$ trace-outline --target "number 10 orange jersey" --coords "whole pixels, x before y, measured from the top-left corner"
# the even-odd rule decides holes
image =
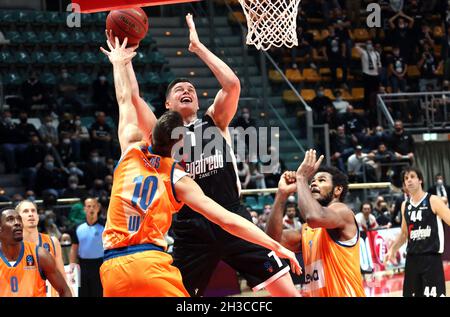
[[[128,148],[122,155],[115,169],[113,184],[105,229],[103,233],[103,245],[105,250],[114,249],[133,245],[150,243],[167,248],[164,236],[171,226],[172,214],[178,211],[183,204],[176,199],[174,187],[174,177],[178,179],[188,174],[176,168],[177,162],[171,158],[163,157],[153,154],[150,147],[144,143],[136,143]]]

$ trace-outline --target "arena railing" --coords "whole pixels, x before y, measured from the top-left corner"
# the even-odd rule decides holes
[[[383,123],[391,129],[394,125],[394,119],[401,119],[404,123],[405,130],[415,133],[450,132],[450,91],[440,91],[438,92],[393,93],[389,94],[377,94],[378,123]]]

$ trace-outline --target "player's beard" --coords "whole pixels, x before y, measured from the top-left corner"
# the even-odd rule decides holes
[[[333,189],[329,191],[329,192],[325,197],[321,197],[318,199],[316,200],[318,201],[320,205],[325,207],[329,205],[333,199],[333,195],[334,187]]]

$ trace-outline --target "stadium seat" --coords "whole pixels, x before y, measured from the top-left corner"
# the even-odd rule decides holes
[[[92,14],[92,21],[97,25],[102,26],[104,27],[106,19],[108,13],[106,12],[97,12]]]
[[[14,64],[16,61],[16,56],[15,56],[8,51],[4,50],[6,51],[0,51],[0,64]]]
[[[243,12],[239,11],[233,11],[235,12],[230,12],[228,15],[228,20],[229,20],[231,24],[246,24],[246,18]]]
[[[155,42],[150,34],[151,33],[147,33],[147,35],[141,40],[141,44],[139,45],[146,44],[144,45],[155,43]]]
[[[89,128],[95,121],[95,118],[93,117],[81,117],[80,120],[81,121],[81,125]]]
[[[313,40],[317,42],[321,42],[323,38],[322,39],[322,35],[320,31],[321,30],[314,29],[307,31],[313,35]]]
[[[85,52],[83,52],[80,57],[80,61],[86,64],[92,65],[96,64],[100,61],[100,57],[98,53],[94,54],[93,52],[87,51]],[[101,54],[103,55],[102,52]]]
[[[92,45],[97,45],[101,43],[103,44],[105,40],[104,34],[103,34],[100,32],[90,32],[86,35],[87,41],[88,43]]]
[[[19,25],[25,25],[33,22],[34,20],[34,16],[36,12],[37,11],[26,10],[22,10],[24,11],[19,11],[18,14],[19,17],[17,22],[15,22]]]
[[[157,52],[152,52],[149,56],[150,59],[152,64],[155,65],[161,66],[167,63],[167,61],[165,57],[162,53],[155,51]]]
[[[48,55],[48,57],[47,62],[51,64],[57,64],[55,65],[62,64],[66,61],[63,58],[62,54],[58,51],[51,51]]]
[[[278,71],[274,69],[270,69],[269,72],[269,76],[268,76],[270,81],[274,83],[282,83],[284,81],[282,76],[279,71]]]
[[[351,39],[357,42],[366,42],[366,41],[371,39],[371,37],[367,29],[361,28],[357,28],[350,32],[351,34]]]
[[[3,24],[9,24],[16,23],[19,19],[19,11],[13,10],[1,10],[0,13],[0,22]]]
[[[33,15],[33,19],[32,23],[38,25],[44,25],[48,23],[49,16],[48,11],[38,11]]]
[[[149,54],[146,54],[141,51],[137,51],[136,53],[137,53],[135,57],[133,59],[133,64],[140,65],[146,64],[147,63],[151,63],[151,60]]]
[[[55,44],[59,41],[58,40],[52,33],[48,31],[43,31],[45,32],[41,32],[38,36],[40,40],[41,44]]]
[[[442,28],[441,26],[435,26],[433,29],[433,36],[436,38],[440,39],[444,37],[445,33]]]
[[[160,83],[166,85],[168,84],[176,78],[176,77],[173,73],[169,71],[165,71],[160,73]]]
[[[324,95],[332,100],[335,100],[335,98],[334,94],[332,90],[327,88],[328,89],[324,89]]]
[[[322,80],[321,76],[317,73],[317,71],[311,68],[305,68],[303,72],[303,76],[307,82],[312,83],[316,83]]]
[[[32,63],[32,61],[30,55],[25,51],[21,50],[16,52],[16,59],[18,64],[28,64]]]
[[[3,74],[2,79],[4,84],[7,85],[20,85],[23,81],[22,77],[17,73],[13,72],[6,72],[6,74]]]
[[[60,25],[65,23],[67,16],[67,12],[60,13],[55,11],[49,11],[47,16],[47,20],[46,23],[52,25]]]
[[[284,90],[282,96],[282,98],[285,103],[292,104],[300,103],[301,102],[300,100],[294,92],[294,91],[290,90]]]
[[[40,79],[41,82],[46,85],[55,85],[57,81],[56,77],[53,73],[49,72],[46,72],[41,74]]]
[[[364,99],[364,88],[352,88],[352,96],[354,101],[360,101]]]
[[[263,207],[260,208],[260,206],[257,200],[254,196],[246,196],[245,199],[245,204],[249,207],[254,210],[262,209]]]
[[[8,31],[6,32],[5,33],[5,38],[9,40],[11,44],[20,44],[24,43],[25,39],[23,38],[19,32],[15,31]]]
[[[296,69],[291,68],[287,69],[285,74],[289,81],[293,83],[299,83],[303,81],[304,79],[299,69]]]
[[[301,95],[304,99],[305,101],[309,102],[313,100],[316,96],[314,89],[302,89],[301,91]]]
[[[87,74],[83,72],[79,72],[74,75],[74,80],[78,85],[83,86],[87,86],[91,84],[92,82],[92,81],[91,77]]]
[[[143,76],[142,74],[143,81],[144,83],[149,85],[152,86],[157,86],[161,83],[161,79],[158,73],[154,72],[146,72]]]
[[[29,44],[35,45],[40,43],[40,39],[36,34],[35,32],[31,31],[27,31],[22,34],[22,35],[24,43]]]
[[[74,31],[72,34],[72,36],[73,44],[78,45],[82,45],[89,42],[89,39],[90,38],[86,37],[85,33],[84,33],[80,31]]]
[[[361,56],[359,52],[356,47],[353,47],[352,50],[352,59],[355,60],[360,60]]]
[[[73,51],[67,51],[63,56],[63,60],[65,63],[72,64],[79,64],[80,60],[80,55],[77,53]]]
[[[273,196],[269,194],[270,195],[262,195],[258,197],[258,200],[259,204],[263,206],[264,209],[264,205],[273,205],[274,201],[274,200]]]
[[[419,69],[418,69],[417,65],[408,65],[407,72],[408,79],[409,78],[416,78],[420,77],[421,74]]]
[[[68,34],[70,33],[63,31],[58,31],[56,34],[55,38],[56,38],[58,44],[62,44],[66,45],[73,44],[73,40],[70,34],[72,34],[73,33]]]

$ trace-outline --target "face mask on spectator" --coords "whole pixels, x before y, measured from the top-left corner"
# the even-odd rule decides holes
[[[371,44],[367,44],[366,46],[367,50],[372,51],[373,49],[373,45]]]
[[[45,163],[45,167],[50,170],[52,170],[54,167],[54,162],[50,161],[46,162]]]
[[[78,170],[76,167],[72,167],[69,169],[70,173],[75,174],[77,174]]]
[[[104,76],[100,76],[99,79],[101,81],[106,81],[106,77]]]
[[[63,143],[68,145],[69,144],[71,143],[70,139],[66,139],[68,138],[64,139],[63,138]]]
[[[383,132],[381,131],[377,131],[376,134],[377,136],[381,137],[383,134]]]
[[[322,91],[318,91],[317,94],[317,96],[322,97],[324,96],[324,92]]]
[[[440,179],[436,181],[436,185],[438,186],[442,186],[444,183],[442,179]]]
[[[29,197],[28,195],[27,200],[31,201],[35,201],[36,197],[32,195],[30,196]]]
[[[11,117],[5,117],[4,119],[5,123],[10,124],[12,123],[12,121]]]
[[[66,79],[70,76],[69,75],[67,72],[63,72],[62,74],[62,78],[65,79]]]
[[[79,120],[75,120],[74,124],[75,122],[75,125],[80,126],[81,125],[81,121]]]
[[[69,187],[74,190],[75,189],[77,188],[77,183],[71,183],[70,182]]]
[[[52,127],[52,122],[46,122],[46,126],[48,127]]]
[[[336,101],[340,102],[341,100],[342,102],[342,97],[336,97]]]
[[[91,158],[92,162],[96,163],[100,161],[100,158],[97,156],[92,156]]]
[[[47,148],[51,148],[52,147],[52,143],[48,142],[49,143],[46,143]]]
[[[248,120],[250,116],[249,113],[243,113],[242,116],[245,120]]]

